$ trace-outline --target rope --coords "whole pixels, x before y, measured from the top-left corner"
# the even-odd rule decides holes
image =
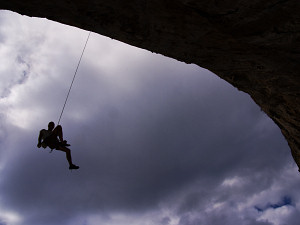
[[[85,45],[81,54],[78,64],[73,77],[69,90],[67,94],[67,96],[64,103],[59,119],[57,125],[59,125],[60,121],[64,111],[66,104],[68,100],[68,98],[70,94],[70,92],[72,88],[76,75],[81,61],[83,55],[87,45],[91,32],[89,32],[89,34],[86,40]]]

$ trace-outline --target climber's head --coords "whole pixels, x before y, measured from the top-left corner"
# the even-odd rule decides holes
[[[55,125],[55,123],[51,121],[52,122],[49,122],[48,126],[48,130],[52,130],[51,131],[54,129]]]

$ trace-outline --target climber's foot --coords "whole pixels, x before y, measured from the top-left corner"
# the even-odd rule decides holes
[[[79,169],[79,166],[77,166],[73,164],[69,166],[70,171],[71,170],[75,169]]]

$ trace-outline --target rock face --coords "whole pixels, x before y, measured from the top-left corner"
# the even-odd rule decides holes
[[[253,99],[273,120],[280,128],[288,142],[297,165],[300,167],[300,76],[300,0],[171,0],[68,0],[64,1],[58,0],[45,1],[31,0],[22,1],[18,0],[10,0],[0,2],[0,8],[9,10],[30,16],[44,17],[58,22],[89,30],[116,39],[129,44],[168,56],[187,63],[193,63],[210,70],[242,91],[249,93]]]

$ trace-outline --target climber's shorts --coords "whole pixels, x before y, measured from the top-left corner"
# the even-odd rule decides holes
[[[48,137],[43,141],[42,146],[44,148],[49,147],[51,149],[58,149],[58,148],[63,146],[64,145],[60,142],[59,141],[57,138],[57,137],[50,136]]]

